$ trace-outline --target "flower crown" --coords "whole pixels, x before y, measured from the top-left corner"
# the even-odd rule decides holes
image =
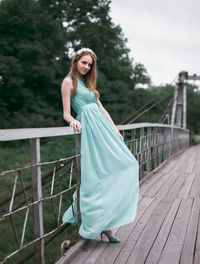
[[[81,48],[83,49],[79,49],[75,54],[75,55],[79,55],[86,52],[93,54],[95,54],[91,49],[87,48]]]

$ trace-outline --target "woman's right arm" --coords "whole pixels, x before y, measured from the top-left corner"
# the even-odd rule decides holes
[[[69,78],[66,77],[63,81],[61,87],[62,100],[63,106],[63,117],[70,125],[70,127],[74,127],[74,129],[78,132],[80,132],[81,125],[80,122],[73,118],[71,114],[71,108],[70,104],[71,96],[71,92],[73,87],[72,83]]]

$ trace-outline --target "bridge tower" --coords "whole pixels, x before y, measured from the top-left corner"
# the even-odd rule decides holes
[[[186,108],[187,110],[187,80],[200,80],[200,76],[197,76],[196,74],[189,76],[187,71],[183,71],[179,73],[179,79],[177,83],[176,83],[174,95],[174,100],[173,104],[171,121],[171,125],[175,125],[181,127],[186,128],[186,123],[187,113]]]

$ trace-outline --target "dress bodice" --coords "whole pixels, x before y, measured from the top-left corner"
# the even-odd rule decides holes
[[[83,80],[77,78],[77,83],[76,94],[75,96],[71,96],[71,103],[72,107],[77,114],[79,114],[80,110],[84,105],[93,103],[97,103],[97,98],[95,94],[87,88]]]

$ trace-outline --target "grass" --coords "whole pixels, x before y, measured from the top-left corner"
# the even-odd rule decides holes
[[[0,172],[13,169],[25,167],[30,165],[30,149],[29,140],[24,140],[22,141],[17,141],[0,143]],[[56,137],[41,139],[40,145],[41,155],[41,162],[57,160],[75,155],[75,136],[63,136],[61,137]],[[9,217],[7,217],[1,221],[0,230],[0,261],[7,255],[18,248]],[[60,245],[66,238],[65,233],[63,230],[59,235],[45,246],[45,261],[50,264],[55,262],[60,256]],[[46,233],[56,228],[56,221],[54,216],[52,204],[50,200],[43,202],[44,232]],[[1,192],[0,193],[0,201],[6,197],[11,195],[15,178],[15,173],[10,173],[0,177]],[[25,214],[26,210],[24,210],[13,215],[13,221],[16,228],[19,239],[20,240],[23,227]],[[33,238],[33,223],[32,210],[30,209],[25,236],[25,243],[30,242]],[[31,250],[34,246],[30,246],[13,256],[7,263],[16,263],[19,258]],[[26,169],[20,172],[25,185],[31,182],[31,169]],[[65,193],[63,196],[64,212],[69,206],[71,193]],[[63,189],[67,187],[69,183],[69,173],[62,177],[61,184]],[[54,164],[42,166],[41,170],[42,176],[53,169]],[[25,198],[23,193],[14,200],[13,208],[14,207]],[[7,212],[9,207],[9,203],[7,203],[0,207],[0,214]],[[69,224],[67,231],[69,236],[73,233],[76,227]],[[51,185],[43,191],[43,197],[49,196],[50,194]],[[57,198],[53,200],[56,213],[58,211],[59,199]],[[16,191],[22,188],[20,180],[18,178],[16,189]],[[55,182],[54,194],[58,192],[59,190],[58,182]],[[30,264],[34,262],[34,258],[32,257],[24,263]],[[43,185],[50,181],[52,176],[51,176],[43,181]],[[71,241],[73,245],[78,237],[77,235]],[[27,192],[27,196],[31,195],[32,190],[30,188]],[[76,183],[74,172],[72,184]],[[66,169],[62,168],[60,172],[61,173]]]

